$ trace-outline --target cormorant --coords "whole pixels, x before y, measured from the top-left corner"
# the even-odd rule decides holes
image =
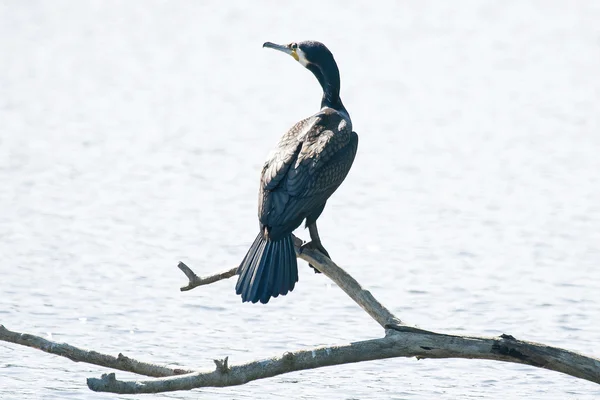
[[[302,246],[320,250],[325,255],[330,256],[321,243],[317,229],[316,221],[322,212],[328,199],[347,176],[355,157],[359,137],[352,130],[351,119],[340,98],[340,77],[338,68],[332,54],[325,45],[314,40],[281,45],[265,42],[262,47],[278,50],[290,55],[297,61],[312,72],[322,86],[323,92],[320,111],[294,125],[281,139],[277,147],[269,156],[263,167],[260,180],[258,214],[260,226],[259,233],[237,270],[238,278],[235,292],[241,295],[243,301],[267,303],[269,299],[292,291],[298,279],[297,261],[291,233],[305,220],[312,240]]]

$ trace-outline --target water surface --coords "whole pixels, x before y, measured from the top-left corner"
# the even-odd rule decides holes
[[[321,235],[332,257],[404,321],[441,332],[491,336],[506,333],[599,357],[600,327],[600,4],[592,1],[545,1],[379,2],[375,5],[341,2],[142,2],[8,1],[0,5],[0,323],[12,329],[115,355],[120,352],[143,361],[213,369],[212,359],[229,356],[232,364],[278,354],[287,350],[381,337],[383,331],[331,282],[301,264],[300,281],[293,293],[263,306],[241,304],[232,279],[181,294],[178,289],[186,280],[176,266],[181,259],[202,275],[237,265],[257,233],[256,198],[259,171],[267,154],[288,127],[318,110],[320,95],[316,79],[287,56],[260,48],[264,41],[322,40],[333,50],[342,72],[342,97],[360,137],[359,154],[347,180],[329,202],[320,222]],[[528,366],[480,361],[394,359],[289,374],[241,386],[162,394],[155,398],[337,398],[344,399],[499,398],[591,399],[600,397],[599,385]],[[132,398],[90,393],[84,380],[108,370],[0,342],[0,399],[85,399]],[[135,377],[118,371],[119,378]]]

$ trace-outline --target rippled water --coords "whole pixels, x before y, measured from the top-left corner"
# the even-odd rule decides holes
[[[230,280],[182,294],[177,288],[187,282],[175,265],[183,259],[200,275],[237,265],[257,232],[256,197],[259,170],[269,150],[294,122],[316,111],[321,97],[316,79],[287,56],[260,48],[264,41],[321,40],[333,50],[342,72],[342,96],[360,136],[359,154],[349,177],[329,203],[320,221],[321,236],[332,257],[405,321],[442,332],[493,335],[504,333],[599,356],[600,324],[600,4],[593,1],[414,1],[396,2],[213,2],[7,1],[0,8],[0,322],[13,329],[112,354],[122,353],[146,361],[213,369],[212,358],[228,356],[233,364],[314,345],[337,344],[381,336],[382,330],[334,285],[301,263],[300,282],[294,292],[265,306],[241,304]],[[394,359],[295,373],[236,387],[164,394],[156,398],[453,398],[598,398],[600,386],[560,374],[519,365],[479,361]],[[108,370],[0,342],[0,399],[107,399],[86,389],[85,379]],[[135,377],[118,371],[117,377]]]

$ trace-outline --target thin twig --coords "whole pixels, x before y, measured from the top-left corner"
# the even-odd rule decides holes
[[[188,277],[189,281],[188,285],[180,288],[180,291],[188,291],[196,287],[209,284],[225,279],[227,279],[235,275],[237,270],[237,267],[224,271],[205,277],[198,277],[184,262],[179,262],[178,267]]]
[[[185,369],[174,369],[135,360],[125,356],[120,353],[117,357],[88,350],[81,349],[65,343],[59,343],[45,339],[39,336],[11,331],[0,324],[0,340],[34,348],[53,354],[65,357],[75,362],[83,362],[96,365],[153,377],[165,377],[186,374],[194,371]]]

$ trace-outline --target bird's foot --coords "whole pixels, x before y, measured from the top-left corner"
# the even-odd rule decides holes
[[[300,249],[301,252],[306,249],[312,249],[320,251],[323,254],[329,258],[330,258],[329,254],[320,241],[317,241],[313,240],[303,244]],[[311,264],[308,265],[312,268],[313,268],[315,273],[320,273],[320,271]]]
[[[329,254],[320,241],[317,241],[313,240],[303,244],[300,249],[302,251],[306,249],[311,249],[318,250],[329,258]]]

